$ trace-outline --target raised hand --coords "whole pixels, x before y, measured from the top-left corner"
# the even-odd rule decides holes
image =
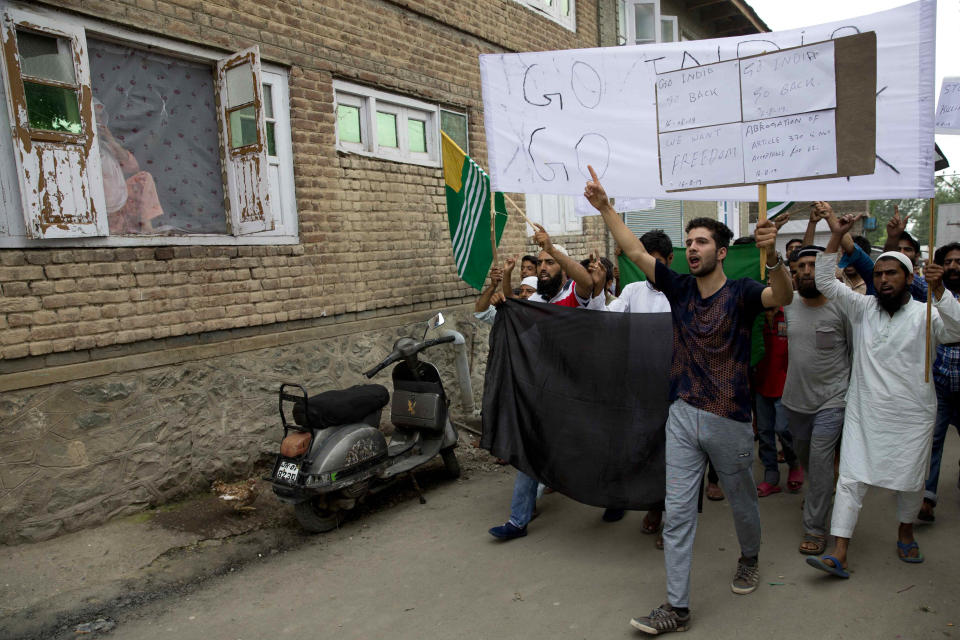
[[[778,216],[774,219],[774,223],[778,231],[789,221],[790,217],[790,213],[785,213]]]
[[[503,279],[503,269],[496,265],[491,268],[490,273],[491,284],[495,286],[500,284]]]
[[[886,226],[888,238],[894,239],[894,238],[898,239],[904,232],[911,214],[908,214],[902,218],[900,216],[898,207],[895,207],[895,212],[893,217],[888,222]]]
[[[937,300],[943,295],[942,285],[942,280],[944,272],[944,267],[929,260],[923,271],[923,275],[927,282],[928,290],[936,294]]]
[[[498,291],[493,294],[490,299],[490,304],[494,306],[498,306],[506,300],[506,298],[503,293]]]
[[[603,263],[598,260],[593,259],[590,263],[588,269],[592,278],[594,295],[598,295],[603,289],[606,283],[606,269],[603,264]]]
[[[765,220],[757,224],[755,232],[756,247],[763,249],[770,249],[775,247],[777,228],[773,221]]]
[[[597,174],[591,165],[587,165],[591,176],[591,180],[587,181],[584,192],[585,198],[598,210],[610,206],[609,199],[603,187],[600,183]]]
[[[542,225],[534,223],[536,231],[533,237],[534,242],[540,246],[542,250],[549,252],[553,246],[549,235]]]
[[[827,219],[828,223],[833,234],[841,236],[850,231],[855,222],[866,216],[864,213],[856,214],[846,214],[838,218],[833,215],[831,210],[831,214]]]
[[[505,259],[504,266],[504,273],[511,273],[514,268],[515,268],[518,258],[517,256],[510,256]]]
[[[825,201],[815,201],[811,206],[811,220],[816,220],[827,219],[834,214],[831,205]]]

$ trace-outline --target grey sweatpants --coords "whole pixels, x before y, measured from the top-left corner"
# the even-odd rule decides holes
[[[708,455],[719,476],[720,483],[731,509],[742,555],[746,557],[757,557],[760,545],[760,522],[757,493],[751,469],[754,455],[752,424],[728,419],[693,407],[680,399],[671,404],[666,425],[666,494],[663,532],[668,601],[672,607],[689,607],[690,578],[694,540],[697,526],[697,500]]]
[[[845,410],[841,407],[824,409],[812,414],[801,413],[787,410],[789,430],[793,434],[795,449],[806,474],[806,490],[803,503],[802,524],[805,533],[825,536],[827,531],[826,525],[833,501],[833,490],[835,486],[834,469],[834,461],[836,454],[836,447],[841,437]]]

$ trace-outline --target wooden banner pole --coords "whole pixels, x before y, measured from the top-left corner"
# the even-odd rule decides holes
[[[926,324],[925,359],[925,383],[930,382],[931,358],[931,338],[932,304],[933,292],[928,287],[927,298]],[[929,225],[928,264],[932,263],[933,259],[935,238],[935,227],[936,223],[935,214],[935,198],[930,198],[929,203],[930,210]]]
[[[534,225],[526,216],[523,211],[521,207],[514,202],[506,193],[503,193],[506,202],[514,208],[520,216],[530,227],[536,231],[536,227]]]
[[[492,265],[499,265],[498,252],[496,238],[496,221],[495,198],[495,193],[490,190],[490,221],[491,243],[493,260]]]
[[[758,226],[763,222],[767,220],[767,185],[763,183],[757,185],[758,187],[758,206],[759,210],[758,217]],[[762,282],[765,278],[766,266],[766,248],[760,248],[760,279]]]

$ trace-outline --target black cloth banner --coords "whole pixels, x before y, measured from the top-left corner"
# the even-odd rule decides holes
[[[669,406],[669,371],[672,354],[672,325],[669,313],[646,314],[601,312],[509,299],[499,306],[491,334],[482,410],[483,432],[481,446],[539,481],[580,502],[594,506],[636,509],[659,508],[665,496],[664,428]]]

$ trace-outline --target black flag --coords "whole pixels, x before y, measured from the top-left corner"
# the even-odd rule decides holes
[[[664,429],[669,406],[669,371],[672,354],[672,327],[670,313],[645,314],[599,312],[531,302],[509,300],[499,306],[491,335],[483,401],[483,434],[480,445],[532,477],[582,503],[603,507],[641,509],[660,508],[665,494]]]

